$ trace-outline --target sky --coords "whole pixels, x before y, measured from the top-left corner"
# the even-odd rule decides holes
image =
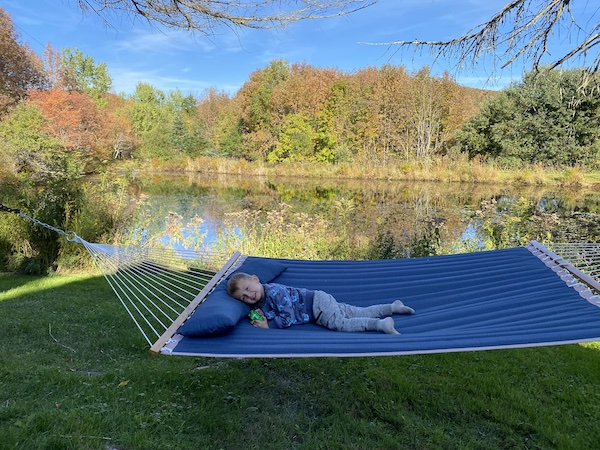
[[[397,47],[364,44],[418,39],[423,40],[444,40],[457,37],[489,19],[506,4],[507,0],[380,0],[373,5],[346,16],[327,19],[295,22],[280,30],[231,30],[224,27],[208,36],[194,35],[185,30],[160,29],[141,18],[112,15],[107,23],[92,12],[82,12],[76,0],[0,0],[0,5],[10,13],[21,43],[25,43],[41,56],[47,43],[56,49],[76,48],[94,59],[95,64],[106,63],[116,93],[132,94],[140,81],[166,92],[177,89],[186,95],[200,96],[209,87],[232,95],[246,82],[253,71],[264,67],[273,59],[283,59],[291,63],[303,63],[322,68],[335,68],[348,72],[371,66],[387,64],[403,65],[410,73],[428,65],[436,75],[447,71],[462,85],[485,89],[501,89],[522,78],[523,66],[517,65],[509,70],[493,71],[486,64],[457,72],[454,61],[434,60],[428,53],[416,54],[409,50],[399,52]]]

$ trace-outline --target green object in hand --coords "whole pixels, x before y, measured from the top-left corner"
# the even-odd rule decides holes
[[[262,317],[260,313],[256,310],[255,309],[250,311],[249,316],[250,320],[253,321],[255,320],[262,321]]]

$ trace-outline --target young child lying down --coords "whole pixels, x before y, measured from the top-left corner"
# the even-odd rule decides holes
[[[394,321],[390,316],[394,314],[413,314],[414,310],[397,300],[392,303],[360,307],[338,302],[332,295],[320,290],[311,290],[304,288],[298,288],[275,283],[262,284],[257,276],[239,272],[229,279],[227,286],[228,294],[255,309],[261,316],[251,321],[253,325],[260,328],[267,328],[271,327],[284,328],[297,324],[314,323],[335,331],[355,332],[364,331],[379,331],[389,334],[399,334],[394,325]]]

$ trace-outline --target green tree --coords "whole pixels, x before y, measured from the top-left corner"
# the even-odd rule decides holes
[[[23,210],[42,221],[56,227],[62,227],[67,216],[76,212],[79,208],[82,196],[78,181],[82,170],[82,163],[71,153],[67,152],[59,141],[48,136],[42,129],[46,120],[32,104],[20,103],[5,120],[0,123],[0,153],[4,161],[0,185],[3,194],[3,201],[12,206]],[[60,244],[58,235],[31,223],[20,220],[15,222],[12,218],[0,217],[0,242],[9,242],[8,256],[4,259],[5,269],[21,271],[27,273],[44,273],[48,268],[52,268],[59,254]]]
[[[244,142],[243,155],[248,159],[262,159],[275,145],[280,131],[271,120],[273,115],[272,94],[276,87],[286,81],[290,75],[290,64],[283,60],[273,60],[265,68],[252,73],[249,80],[238,92],[236,96],[242,105],[241,125],[244,136]]]
[[[525,75],[522,82],[516,83],[484,105],[480,114],[470,119],[457,136],[457,140],[462,150],[467,151],[471,157],[481,155],[494,158],[506,163],[514,164],[519,161],[530,163],[540,162],[562,166],[580,164],[587,165],[599,163],[599,150],[600,124],[596,118],[600,110],[600,97],[591,95],[581,87],[581,80],[585,75],[583,69],[573,69],[565,71],[551,71],[546,69],[537,74],[529,73]],[[589,90],[598,90],[598,77],[596,76],[588,86]]]
[[[171,135],[171,125],[168,120],[169,116],[167,106],[167,98],[163,91],[155,88],[149,84],[140,82],[136,86],[135,93],[128,98],[131,102],[129,113],[133,129],[139,140],[139,146],[140,156],[147,158],[162,158],[167,159],[172,156],[169,139]]]
[[[208,144],[206,137],[202,133],[200,121],[197,106],[197,99],[191,95],[185,96],[177,89],[168,93],[166,104],[167,115],[166,120],[171,122],[171,129],[170,138],[171,148],[174,154],[181,154],[193,157],[202,154]]]
[[[352,139],[345,131],[348,124],[350,103],[349,98],[350,89],[348,83],[347,76],[342,76],[332,85],[330,90],[325,96],[321,119],[329,137],[326,144],[321,146],[323,148],[332,148],[333,154],[334,162],[351,160],[354,156],[353,151]],[[329,147],[330,143],[334,147]]]
[[[96,64],[92,57],[85,55],[81,51],[76,48],[67,48],[62,51],[60,59],[60,83],[64,89],[84,92],[89,95],[93,99],[102,103],[103,96],[109,92],[113,87],[112,81],[105,63]]]
[[[311,125],[310,120],[303,113],[289,115],[288,117],[276,148],[267,155],[267,162],[294,161],[309,161],[315,159],[315,148],[316,134]]]
[[[258,129],[271,128],[272,123],[271,118],[273,113],[272,102],[272,95],[275,88],[285,82],[290,77],[290,66],[288,62],[283,60],[273,60],[263,69],[250,75],[250,81],[247,85],[247,102],[244,120],[244,124],[248,131],[254,131]]]
[[[225,110],[219,115],[219,119],[215,125],[215,132],[214,136],[215,148],[219,148],[219,153],[224,156],[239,157],[243,157],[242,147],[243,145],[243,138],[241,130],[239,115],[234,110]]]
[[[13,175],[23,177],[33,183],[49,183],[53,181],[70,180],[78,178],[82,172],[82,162],[75,156],[66,151],[62,142],[50,136],[44,130],[47,120],[37,108],[31,104],[21,102],[4,121],[0,122],[0,136],[5,144],[2,151],[9,165],[5,166]]]

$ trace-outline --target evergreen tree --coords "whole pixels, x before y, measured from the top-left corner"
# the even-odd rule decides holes
[[[598,77],[594,78],[586,88],[582,88],[582,78],[586,75],[581,68],[562,71],[543,70],[539,73],[529,73],[525,75],[522,82],[514,84],[484,106],[479,114],[468,121],[458,135],[457,140],[462,150],[467,151],[470,157],[477,155],[484,155],[512,165],[519,162],[532,163],[545,163],[560,166],[580,164],[587,165],[598,164],[600,155],[600,122],[596,119],[600,111],[600,98],[597,94],[598,90]]]

